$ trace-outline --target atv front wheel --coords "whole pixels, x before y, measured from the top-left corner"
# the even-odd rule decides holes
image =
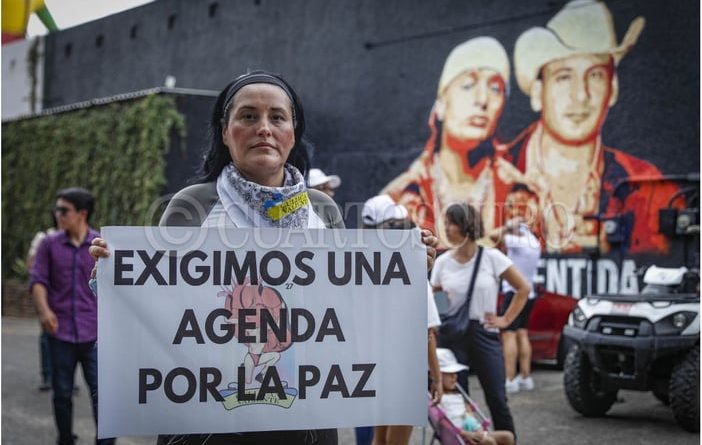
[[[578,412],[587,417],[599,417],[605,415],[616,399],[617,391],[605,391],[600,388],[599,377],[591,368],[587,355],[581,351],[579,345],[573,345],[567,354],[564,366],[564,385],[567,398],[571,406]]]
[[[670,381],[669,393],[670,403],[674,416],[678,424],[684,429],[691,432],[700,432],[700,394],[699,390],[700,376],[700,348],[698,343],[687,355],[673,370]]]
[[[669,388],[670,384],[668,379],[659,379],[654,382],[652,389],[652,392],[655,397],[665,405],[670,405],[669,394]]]

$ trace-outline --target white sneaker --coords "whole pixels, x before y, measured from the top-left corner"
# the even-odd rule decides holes
[[[505,383],[505,389],[507,393],[515,393],[519,391],[520,387],[518,379],[519,379],[519,375],[513,379],[507,379]]]
[[[533,390],[535,386],[534,383],[533,379],[529,376],[525,378],[521,377],[521,375],[515,378],[516,381],[517,379],[518,389],[520,390],[529,391]]]

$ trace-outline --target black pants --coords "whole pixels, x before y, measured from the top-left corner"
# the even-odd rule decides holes
[[[495,430],[509,430],[516,436],[513,419],[507,403],[505,388],[505,368],[499,333],[487,331],[478,321],[471,320],[468,332],[462,340],[454,342],[445,342],[439,334],[439,343],[441,347],[451,349],[459,362],[468,365],[476,374],[484,391]],[[458,381],[468,392],[468,372],[464,371],[458,374]]]

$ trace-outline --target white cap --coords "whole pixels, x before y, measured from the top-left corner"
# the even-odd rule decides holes
[[[377,225],[389,220],[398,219],[405,219],[408,215],[408,211],[404,206],[395,203],[389,195],[378,195],[366,201],[362,210],[362,219],[364,224],[369,225]]]
[[[340,177],[336,175],[331,175],[327,176],[321,169],[313,168],[309,170],[308,187],[316,187],[329,182],[332,189],[339,187],[341,183]]]
[[[458,362],[454,354],[450,349],[442,348],[436,348],[437,357],[439,362],[440,371],[444,373],[456,373],[460,371],[467,370],[469,369],[468,366],[458,363]]]
[[[465,71],[481,69],[491,69],[497,72],[502,78],[507,88],[509,84],[510,68],[509,59],[506,52],[501,44],[495,38],[483,36],[471,39],[455,47],[450,53],[445,62],[439,82],[437,95],[441,95],[444,89],[450,84],[452,80]]]

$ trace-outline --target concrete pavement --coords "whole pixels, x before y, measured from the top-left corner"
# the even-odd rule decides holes
[[[700,435],[682,431],[675,423],[669,408],[658,401],[651,394],[628,391],[619,392],[621,401],[613,407],[607,417],[596,419],[584,418],[571,409],[564,396],[560,371],[540,367],[533,374],[537,388],[534,392],[512,394],[510,402],[521,444],[563,445],[608,444],[629,444],[658,445],[672,443],[677,445],[700,444]],[[52,413],[50,392],[39,392],[39,356],[38,347],[39,327],[36,320],[2,317],[2,445],[45,445],[55,443],[56,434]],[[81,388],[74,398],[74,431],[80,436],[79,444],[92,444],[95,432],[87,390],[79,370],[77,380]],[[119,445],[138,445],[155,444],[155,437],[119,438]],[[352,429],[340,429],[340,445],[351,445],[355,443]],[[470,378],[474,397],[482,407],[487,409],[475,377]],[[412,445],[422,444],[422,429],[415,427],[411,440]],[[430,438],[430,428],[425,433]]]

